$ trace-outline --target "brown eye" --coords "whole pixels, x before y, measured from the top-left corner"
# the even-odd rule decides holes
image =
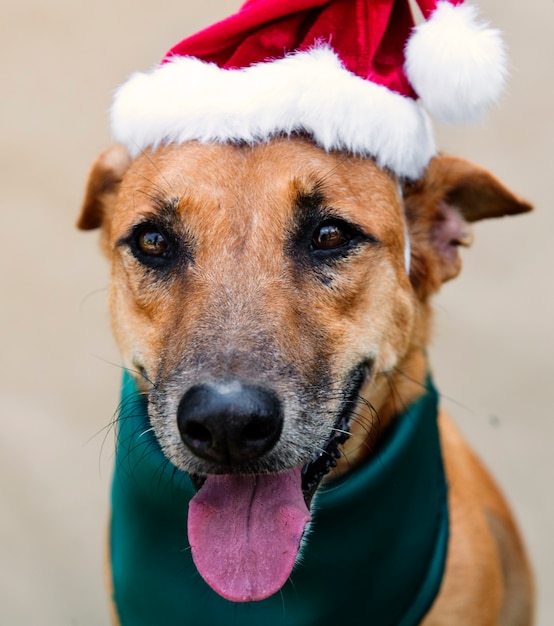
[[[149,256],[158,257],[162,256],[167,250],[169,245],[167,240],[161,232],[152,226],[145,226],[138,230],[136,240],[136,244],[139,251],[144,254]]]
[[[178,261],[180,247],[178,238],[170,231],[165,229],[154,222],[146,222],[137,225],[127,237],[121,240],[120,244],[128,247],[130,251],[139,262],[148,267],[154,269],[168,269],[172,267],[174,263]]]
[[[317,250],[331,250],[342,247],[350,242],[352,238],[352,233],[346,224],[342,224],[337,220],[329,220],[321,224],[315,232],[313,236],[312,243],[313,248]]]

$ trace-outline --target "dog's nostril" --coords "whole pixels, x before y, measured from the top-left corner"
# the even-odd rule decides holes
[[[197,456],[224,465],[236,465],[259,458],[272,449],[279,439],[283,424],[283,417],[280,402],[271,391],[262,388],[235,383],[222,385],[200,385],[193,387],[186,392],[180,402],[177,413],[177,421],[183,443]]]
[[[196,442],[203,445],[209,446],[212,442],[212,437],[210,431],[205,426],[201,424],[191,420],[185,424],[183,428],[183,432],[189,440]]]
[[[261,441],[265,440],[268,436],[271,436],[272,428],[271,424],[264,421],[254,421],[253,423],[249,424],[243,429],[241,434],[243,439],[248,442],[252,442]]]

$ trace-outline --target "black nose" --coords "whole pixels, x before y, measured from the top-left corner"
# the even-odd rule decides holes
[[[177,413],[177,420],[182,440],[193,453],[201,458],[225,465],[234,465],[257,459],[273,448],[280,436],[283,424],[283,416],[280,402],[272,392],[255,386],[244,385],[237,381],[218,385],[197,385],[188,390],[181,399]]]

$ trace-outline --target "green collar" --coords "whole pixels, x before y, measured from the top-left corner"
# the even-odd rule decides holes
[[[260,602],[237,604],[222,599],[203,582],[193,564],[186,535],[188,502],[195,492],[188,477],[167,461],[150,429],[145,398],[138,396],[131,376],[124,377],[112,496],[111,559],[115,602],[122,626],[312,626],[330,626],[344,621],[382,626],[409,626],[418,625],[436,597],[442,578],[448,540],[447,492],[437,425],[437,391],[429,381],[428,392],[395,421],[378,453],[369,462],[352,473],[323,487],[316,497],[313,519],[301,560],[280,593]]]

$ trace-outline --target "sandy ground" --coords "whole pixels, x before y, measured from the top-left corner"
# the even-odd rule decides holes
[[[152,67],[174,42],[237,7],[232,0],[177,1],[103,0],[87,4],[62,0],[4,3],[0,20],[1,114],[0,343],[1,438],[0,449],[0,623],[8,625],[107,625],[108,613],[103,587],[103,535],[107,512],[114,434],[107,428],[117,403],[120,360],[111,338],[105,303],[107,268],[97,251],[96,235],[73,230],[87,171],[94,156],[110,142],[106,114],[112,91],[132,70]],[[552,208],[554,81],[554,5],[548,0],[523,3],[481,0],[482,13],[505,32],[513,64],[509,92],[482,129],[439,130],[440,147],[484,164],[537,206],[536,214],[477,226],[475,248],[464,253],[464,274],[445,288],[437,303],[436,338],[432,353],[438,383],[450,411],[494,471],[517,512],[536,569],[539,591],[538,626],[554,624],[554,508],[552,496],[554,422],[552,418],[554,289],[552,284],[554,215]]]

